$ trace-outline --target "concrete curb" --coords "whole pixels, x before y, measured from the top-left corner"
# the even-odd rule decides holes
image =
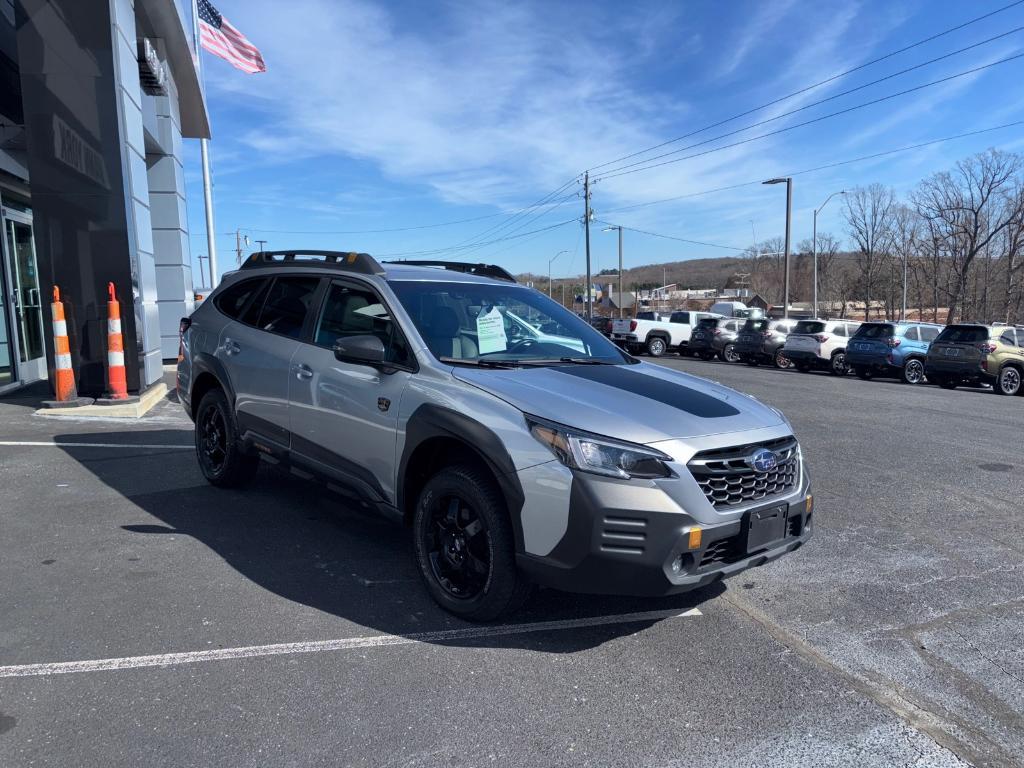
[[[119,402],[107,405],[85,405],[80,407],[62,409],[42,408],[35,411],[36,415],[60,418],[89,418],[94,417],[136,419],[141,418],[166,396],[169,387],[163,382],[158,382],[143,392],[132,402]]]

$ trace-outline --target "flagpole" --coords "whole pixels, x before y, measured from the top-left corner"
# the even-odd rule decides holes
[[[211,178],[210,174],[209,161],[208,139],[201,137],[200,142],[205,214],[207,233],[207,241],[208,263],[211,290],[216,287],[218,270],[216,250]],[[192,0],[192,12],[195,58],[198,79],[203,83],[199,26],[199,18],[197,0]],[[205,88],[202,89],[205,102]]]

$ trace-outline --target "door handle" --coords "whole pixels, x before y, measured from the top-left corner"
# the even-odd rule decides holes
[[[238,343],[228,337],[225,341],[225,351],[227,355],[232,355],[237,354],[242,350]]]
[[[308,380],[312,378],[314,373],[310,367],[304,364],[299,364],[294,366],[293,365],[293,370],[299,380]]]

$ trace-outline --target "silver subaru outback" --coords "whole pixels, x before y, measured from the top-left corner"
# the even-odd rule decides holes
[[[800,446],[781,412],[724,386],[630,357],[570,311],[495,266],[446,262],[379,263],[367,254],[318,251],[256,252],[182,324],[177,386],[180,401],[194,422],[198,465],[214,486],[238,486],[251,479],[263,457],[358,493],[364,501],[411,527],[417,564],[430,596],[450,612],[471,620],[491,620],[520,606],[533,584],[580,592],[656,596],[691,590],[775,559],[807,542],[812,533],[812,497]]]

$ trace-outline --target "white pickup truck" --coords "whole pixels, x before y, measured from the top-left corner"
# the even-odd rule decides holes
[[[611,340],[633,353],[644,350],[653,357],[659,357],[673,349],[683,352],[687,347],[693,329],[702,318],[721,316],[713,313],[692,311],[675,311],[666,319],[645,319],[645,315],[657,317],[654,313],[639,313],[637,318],[629,320],[615,320],[612,324]]]

